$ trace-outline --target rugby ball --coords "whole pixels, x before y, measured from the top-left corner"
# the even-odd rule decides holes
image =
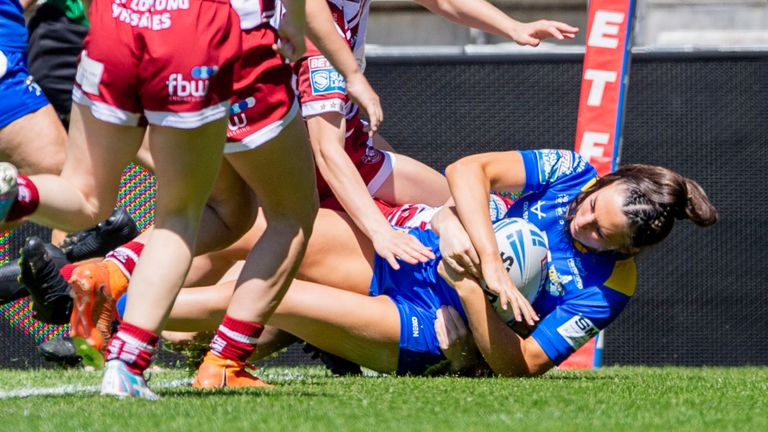
[[[540,230],[534,225],[521,218],[508,218],[497,222],[493,226],[501,258],[509,275],[517,288],[527,299],[532,304],[543,287],[547,275],[548,247],[546,234]],[[504,321],[511,325],[516,322],[511,309],[503,310],[497,296],[491,295],[489,299],[494,309]]]

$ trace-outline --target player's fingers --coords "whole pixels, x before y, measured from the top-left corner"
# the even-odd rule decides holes
[[[370,126],[369,127],[371,134],[375,134],[378,130],[383,120],[383,113],[379,104],[377,102],[373,107],[368,110],[369,122]]]
[[[440,348],[444,350],[448,349],[449,343],[448,345],[449,340],[446,334],[445,327],[445,322],[444,315],[441,308],[437,310],[436,314],[436,318],[434,324],[435,331],[437,336]]]
[[[564,37],[560,31],[553,25],[550,26],[546,28],[547,32],[557,39],[559,40],[563,40],[565,38]]]
[[[399,270],[400,268],[399,264],[394,254],[389,254],[389,253],[381,256],[390,264],[390,266],[395,270]]]
[[[467,328],[457,311],[451,306],[446,306],[446,310],[444,314],[446,317],[446,321],[448,324],[449,329],[453,331],[456,338],[460,338],[464,337],[467,333]]]
[[[579,30],[579,28],[574,26],[569,25],[569,24],[557,21],[552,21],[551,23],[555,26],[563,33],[576,34]]]
[[[517,297],[517,302],[520,308],[523,317],[528,325],[533,326],[534,324],[534,318],[537,318],[534,310],[530,304],[524,296],[520,293]]]
[[[460,274],[464,274],[466,270],[460,263],[449,257],[443,257],[443,261],[454,271]]]

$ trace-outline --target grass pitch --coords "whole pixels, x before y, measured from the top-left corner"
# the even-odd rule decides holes
[[[189,386],[190,376],[183,370],[154,371],[150,384],[162,397],[156,402],[102,398],[95,393],[102,374],[80,370],[0,370],[0,431],[195,431],[446,431],[646,431],[768,431],[768,368],[608,368],[592,371],[554,371],[535,379],[398,378],[385,376],[353,378],[333,378],[321,368],[268,368],[260,374],[278,386],[273,389],[196,391]]]

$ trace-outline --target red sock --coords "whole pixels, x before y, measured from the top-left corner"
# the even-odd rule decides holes
[[[130,279],[144,247],[144,244],[136,241],[131,241],[110,252],[105,256],[105,260],[114,262],[120,269],[127,279]]]
[[[226,314],[223,320],[210,344],[211,352],[220,357],[241,362],[245,362],[255,350],[257,340],[264,328],[263,325],[251,322],[237,320]]]
[[[123,362],[132,373],[141,374],[147,369],[151,361],[154,350],[159,340],[159,336],[150,331],[146,330],[125,322],[119,326],[118,331],[110,341],[108,348],[107,360],[119,360]]]
[[[39,204],[39,193],[37,188],[33,182],[26,176],[19,175],[17,178],[17,184],[18,188],[17,195],[5,219],[6,222],[10,222],[18,220],[33,213],[37,208]]]
[[[69,282],[70,279],[72,275],[73,270],[76,268],[76,264],[65,264],[65,265],[61,267],[59,271],[60,275],[64,278],[65,281]]]

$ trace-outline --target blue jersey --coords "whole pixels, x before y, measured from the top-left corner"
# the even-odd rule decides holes
[[[565,218],[569,203],[581,192],[593,184],[597,177],[596,170],[575,152],[561,150],[520,151],[524,162],[526,181],[522,194],[514,196],[515,201],[508,210],[506,216],[524,218],[546,233],[550,252],[549,261],[549,272],[546,287],[534,302],[533,307],[543,319],[531,335],[541,346],[552,361],[558,364],[616,318],[634,294],[636,283],[636,270],[634,259],[615,252],[589,252],[574,242],[567,229]]]
[[[0,0],[0,50],[5,51],[27,51],[28,36],[22,7],[18,0]]]

